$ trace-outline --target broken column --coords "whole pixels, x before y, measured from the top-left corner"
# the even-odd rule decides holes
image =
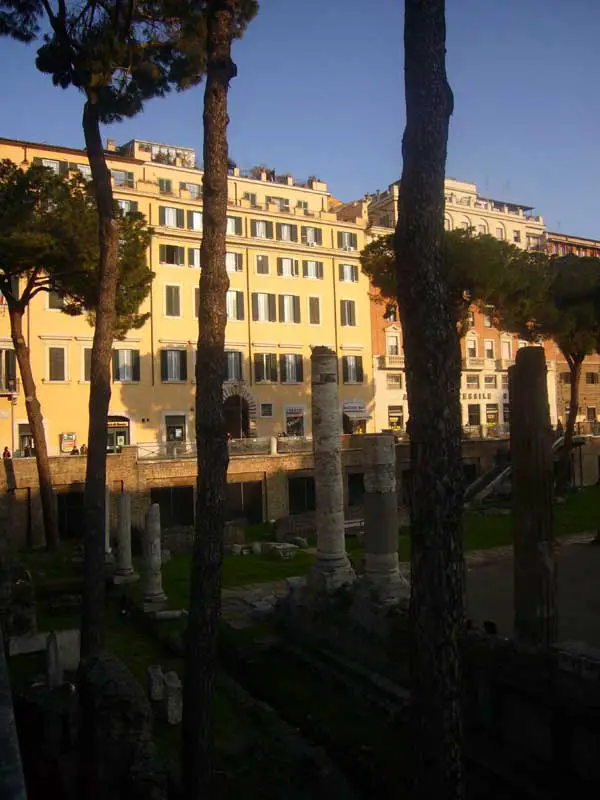
[[[396,602],[401,594],[408,594],[408,588],[400,577],[398,554],[398,514],[397,509],[395,447],[394,436],[390,434],[375,434],[364,437],[363,446],[364,480],[364,520],[365,582],[381,602]]]
[[[152,612],[163,608],[166,603],[167,599],[162,587],[161,563],[161,540],[160,509],[158,504],[151,504],[146,514],[143,546],[144,566],[144,581],[143,604],[144,611]]]
[[[135,582],[139,579],[139,575],[133,570],[131,543],[131,501],[129,493],[123,492],[118,496],[117,505],[117,562],[114,579],[114,584],[119,584]]]
[[[541,346],[518,349],[515,366],[509,368],[510,440],[512,471],[512,519],[514,542],[514,584],[515,636],[520,642],[533,646],[547,645],[556,640],[558,625],[557,592],[557,577],[553,543],[553,490],[554,486],[552,440],[547,389],[547,373],[544,350]]]
[[[325,346],[317,346],[312,350],[311,361],[313,450],[316,497],[316,516],[317,550],[316,559],[306,582],[313,590],[329,592],[353,581],[355,576],[346,552],[344,524],[344,498],[341,459],[341,422],[339,408],[337,355]]]

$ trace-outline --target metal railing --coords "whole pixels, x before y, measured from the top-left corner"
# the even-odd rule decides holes
[[[137,445],[137,457],[138,461],[173,459],[195,459],[197,455],[196,442],[142,443]],[[231,457],[246,455],[270,454],[270,441],[268,437],[250,438],[228,440],[228,449]]]

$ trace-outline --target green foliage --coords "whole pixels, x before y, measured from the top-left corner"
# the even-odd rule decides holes
[[[101,122],[106,123],[133,116],[140,112],[148,99],[163,96],[172,89],[183,90],[199,82],[206,69],[207,2],[188,0],[109,0],[99,3],[94,0],[0,0],[0,33],[28,43],[42,36],[43,43],[37,51],[36,64],[39,70],[51,75],[54,84],[63,88],[74,86],[93,98]],[[236,5],[235,37],[240,37],[258,9],[257,0],[237,0]],[[50,33],[42,33],[49,25]]]
[[[23,310],[37,293],[53,289],[65,298],[65,312],[70,314],[93,313],[98,297],[97,265],[99,260],[98,217],[95,201],[89,186],[78,176],[68,179],[57,176],[48,168],[33,166],[24,172],[9,160],[0,161],[0,288],[10,306]],[[120,238],[119,255],[119,280],[117,292],[117,336],[123,336],[129,329],[142,327],[148,315],[139,313],[138,309],[150,290],[153,274],[146,264],[146,253],[152,235],[140,213],[117,214]],[[17,294],[15,279],[22,280]]]
[[[528,255],[514,245],[499,240],[488,234],[474,235],[472,230],[457,229],[445,233],[447,268],[456,320],[462,333],[468,329],[465,323],[469,309],[475,304],[494,303],[521,291],[522,287],[517,280],[518,270],[508,270],[514,265],[522,264]],[[385,298],[396,299],[396,271],[393,233],[370,242],[363,250],[360,257],[362,269],[370,278],[374,286],[378,287]],[[506,281],[510,273],[511,282]]]

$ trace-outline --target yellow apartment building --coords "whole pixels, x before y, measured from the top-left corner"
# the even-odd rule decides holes
[[[324,344],[334,349],[339,357],[340,416],[345,432],[374,431],[369,285],[359,266],[359,254],[364,245],[367,226],[366,202],[350,218],[331,196],[325,183],[313,177],[302,182],[260,167],[245,173],[230,169],[226,256],[231,286],[227,298],[227,380],[224,391],[227,428],[232,437],[311,435],[310,392],[310,347]],[[120,147],[108,140],[107,155],[116,200],[123,209],[141,211],[154,231],[147,261],[156,276],[143,310],[151,314],[145,326],[114,344],[112,394],[108,427],[110,450],[129,444],[183,448],[194,439],[194,376],[202,230],[202,173],[192,149],[135,140]],[[85,317],[75,318],[62,314],[60,298],[42,293],[30,305],[25,326],[51,454],[65,453],[86,442],[88,427],[89,366],[93,331]],[[24,400],[14,360],[6,308],[0,302],[0,446],[22,453],[30,442]],[[75,170],[90,174],[85,151],[50,145],[0,139],[0,156],[24,167],[38,162],[64,175]]]
[[[473,309],[469,331],[461,342],[463,361],[461,386],[462,423],[466,432],[475,435],[493,435],[504,432],[509,421],[508,367],[514,363],[516,349],[527,344],[513,335],[494,329],[491,315]],[[479,196],[476,185],[449,178],[445,181],[445,229],[472,228],[478,233],[490,234],[524,248],[539,248],[545,246],[544,225],[542,217],[534,215],[531,207]],[[371,315],[374,387],[375,391],[375,426],[378,431],[391,429],[401,433],[405,431],[408,413],[401,326],[396,306],[382,301],[376,290],[372,289]],[[384,191],[368,196],[368,216],[367,241],[392,232],[397,220],[399,181]],[[548,389],[552,424],[557,423],[556,359],[553,346],[546,347],[548,362]]]

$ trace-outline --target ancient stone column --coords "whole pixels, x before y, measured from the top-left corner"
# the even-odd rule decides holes
[[[131,545],[131,502],[129,493],[123,492],[118,496],[117,505],[117,563],[115,573],[113,580],[115,584],[119,584],[135,582],[139,579],[139,575],[133,569]]]
[[[314,467],[316,494],[316,513],[317,553],[315,563],[308,577],[308,586],[315,590],[329,592],[353,581],[355,576],[345,549],[344,516],[344,498],[341,459],[341,424],[338,395],[338,374],[336,353],[326,347],[318,346],[313,349],[311,358],[312,370],[312,416]]]
[[[144,580],[143,607],[145,611],[154,611],[163,607],[168,600],[162,588],[161,563],[161,540],[160,509],[158,504],[152,504],[147,511],[145,521],[145,531],[143,545],[144,569]]]
[[[553,542],[553,468],[552,437],[548,402],[545,355],[542,347],[529,347],[517,350],[516,365],[509,368],[510,440],[512,471],[512,520],[514,539],[514,581],[515,637],[523,643],[535,646],[549,644],[556,639],[558,627],[557,576]]]
[[[398,521],[396,483],[396,460],[394,436],[389,434],[376,434],[363,437],[364,488],[364,521],[365,581],[381,602],[396,602],[402,593],[407,594],[407,587],[400,577],[398,555]]]

